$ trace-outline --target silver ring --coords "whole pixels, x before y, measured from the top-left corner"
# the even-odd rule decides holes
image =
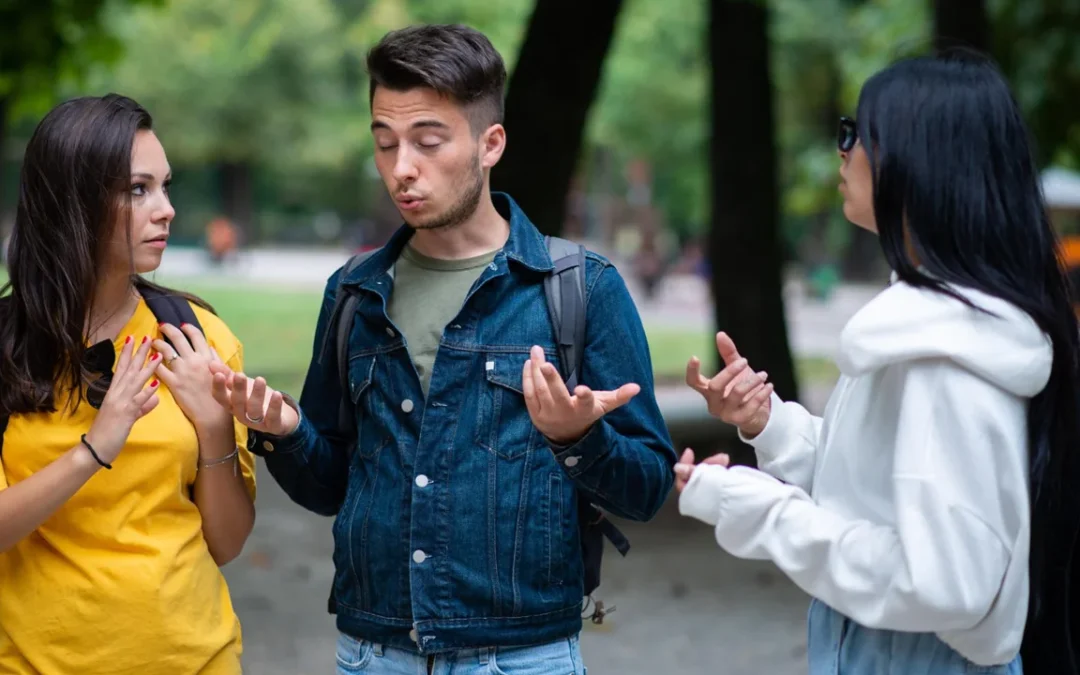
[[[264,420],[264,416],[261,416],[257,418],[253,418],[251,417],[246,413],[245,412],[245,417],[249,422],[254,423],[259,423]]]
[[[179,358],[179,356],[176,352],[172,356],[164,361],[164,366],[165,364],[167,368],[170,366],[172,362]]]

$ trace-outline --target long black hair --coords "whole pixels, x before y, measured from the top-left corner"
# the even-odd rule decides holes
[[[59,104],[41,120],[27,144],[22,164],[16,215],[8,251],[9,282],[0,291],[0,319],[0,419],[18,413],[55,411],[57,390],[77,393],[72,402],[77,406],[84,396],[83,384],[94,377],[83,364],[86,348],[85,326],[100,279],[105,247],[115,228],[129,223],[132,148],[137,131],[152,130],[152,117],[131,98],[111,94],[101,97],[81,97]],[[137,276],[132,266],[133,283],[160,288]],[[189,294],[177,293],[208,309],[207,304]]]
[[[1069,284],[1059,253],[1059,241],[1048,216],[1029,134],[1017,104],[1003,76],[990,60],[969,52],[951,52],[899,61],[866,81],[860,95],[856,125],[873,171],[873,208],[884,254],[893,270],[905,283],[962,298],[945,284],[971,288],[1006,301],[1024,310],[1053,342],[1053,366],[1047,386],[1030,402],[1028,416],[1032,526],[1030,571],[1031,589],[1024,651],[1025,671],[1034,672],[1074,673],[1069,621],[1069,569],[1077,525],[1076,453],[1080,450],[1080,390],[1077,367],[1080,337]]]

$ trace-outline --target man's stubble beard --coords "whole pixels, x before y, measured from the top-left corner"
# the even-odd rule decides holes
[[[470,218],[476,211],[479,206],[483,193],[484,184],[482,171],[479,166],[479,161],[470,164],[469,174],[457,201],[443,213],[436,216],[430,221],[419,223],[412,226],[415,230],[426,230],[447,229],[459,226]]]

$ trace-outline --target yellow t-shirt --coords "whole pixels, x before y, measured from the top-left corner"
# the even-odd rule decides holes
[[[195,429],[162,383],[158,406],[134,425],[127,443],[110,470],[100,470],[38,529],[0,557],[0,673],[56,675],[171,675],[240,673],[241,632],[223,575],[211,557],[201,529],[203,521],[190,493],[198,471],[198,444]],[[0,469],[0,490],[23,480],[75,446],[98,412],[83,400],[74,415],[66,408],[57,412],[11,416],[4,437]],[[196,306],[195,311],[209,342],[234,370],[242,369],[242,345],[219,318]],[[142,301],[116,341],[117,355],[127,334],[137,341],[160,336],[156,318]],[[246,449],[247,427],[235,425],[242,472],[252,499],[255,495],[254,459]]]

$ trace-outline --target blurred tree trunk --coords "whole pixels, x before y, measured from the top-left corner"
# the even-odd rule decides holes
[[[232,223],[236,229],[242,244],[250,243],[253,239],[251,230],[253,226],[254,200],[251,166],[245,162],[222,162],[220,166],[220,175],[222,195],[222,205],[225,215]]]
[[[505,122],[508,137],[506,153],[492,173],[493,189],[509,193],[541,231],[551,234],[562,232],[570,186],[580,152],[588,114],[597,92],[603,64],[611,43],[622,0],[537,0],[508,88]]]
[[[8,207],[6,199],[4,170],[5,166],[7,134],[8,124],[9,99],[5,96],[0,96],[0,225],[8,211]],[[0,230],[0,238],[4,233]]]
[[[934,47],[939,50],[950,47],[963,46],[986,52],[990,49],[989,23],[986,9],[985,0],[933,0],[933,15]]]
[[[709,249],[715,316],[718,328],[727,332],[754,368],[767,371],[778,395],[786,399],[798,398],[797,384],[787,334],[782,288],[783,255],[780,238],[773,89],[769,60],[769,18],[765,3],[755,0],[710,0],[709,51],[712,66],[711,161],[712,224]]]

